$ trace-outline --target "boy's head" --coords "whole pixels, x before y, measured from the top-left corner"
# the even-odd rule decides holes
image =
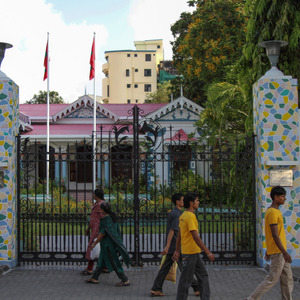
[[[96,197],[102,200],[104,200],[104,194],[102,190],[100,189],[95,189],[94,194]]]
[[[174,205],[176,205],[176,201],[178,201],[182,198],[180,197],[183,197],[183,194],[180,193],[176,193],[172,195],[172,199],[171,199]]]
[[[279,186],[276,186],[272,188],[270,194],[272,201],[274,201],[276,195],[277,196],[286,195],[286,191],[283,187]]]
[[[190,202],[194,202],[198,197],[195,193],[187,193],[184,197],[184,208],[186,208],[186,209],[190,207]]]

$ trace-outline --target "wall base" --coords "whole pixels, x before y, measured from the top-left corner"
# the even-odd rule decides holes
[[[17,259],[15,259],[13,260],[8,261],[4,260],[0,261],[0,266],[9,266],[7,267],[12,268],[16,267],[18,262]]]

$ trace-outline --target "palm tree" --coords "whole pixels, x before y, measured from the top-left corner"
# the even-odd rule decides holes
[[[229,141],[238,136],[249,132],[249,128],[244,124],[248,124],[247,119],[248,121],[251,111],[247,99],[247,94],[245,90],[241,85],[228,83],[229,82],[224,82],[220,83],[216,83],[209,86],[207,94],[207,101],[205,105],[205,110],[200,114],[200,119],[196,124],[199,129],[206,135],[220,149],[222,145],[222,137]]]

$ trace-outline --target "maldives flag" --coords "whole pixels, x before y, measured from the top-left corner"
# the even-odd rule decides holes
[[[91,49],[90,66],[90,71],[89,80],[93,79],[95,76],[95,36],[93,39],[92,49]]]
[[[47,42],[45,54],[44,61],[45,72],[44,70],[44,76],[43,80],[44,80],[48,78],[48,40]]]

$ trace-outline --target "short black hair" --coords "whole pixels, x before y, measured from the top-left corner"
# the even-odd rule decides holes
[[[99,199],[104,200],[104,193],[102,189],[95,189],[94,193],[96,197],[101,198]]]
[[[280,186],[276,186],[272,188],[270,194],[272,201],[274,201],[276,195],[277,196],[286,195],[286,190],[282,187]]]
[[[184,195],[181,193],[176,193],[172,195],[172,199],[171,199],[174,205],[176,205],[176,201],[182,199],[180,198]]]
[[[194,202],[198,196],[194,193],[187,193],[184,197],[184,206],[185,208],[189,208],[190,207],[190,203],[191,201]]]

